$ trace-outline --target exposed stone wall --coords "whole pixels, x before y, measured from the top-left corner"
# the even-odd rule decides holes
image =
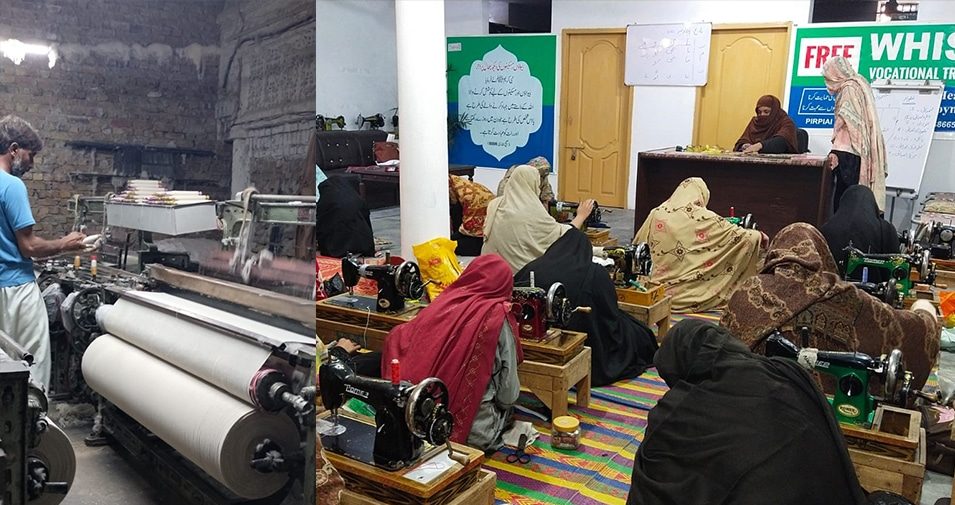
[[[230,193],[232,149],[218,133],[216,113],[220,78],[219,16],[223,11],[223,0],[6,0],[0,20],[0,39],[15,38],[24,42],[56,45],[60,57],[51,70],[44,56],[28,56],[19,66],[0,55],[0,113],[20,115],[35,125],[46,143],[34,170],[25,176],[39,230],[47,238],[67,232],[72,224],[66,202],[72,194],[101,195],[125,183],[125,176],[148,177],[164,176],[176,189],[200,189],[222,199]],[[173,169],[134,174],[122,173],[120,157],[108,150],[70,148],[66,144],[72,141],[140,145],[211,151],[215,156],[179,156],[171,160]]]

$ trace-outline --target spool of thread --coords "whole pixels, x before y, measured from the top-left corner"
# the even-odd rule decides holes
[[[90,270],[91,274],[92,277],[95,278],[97,274],[97,259],[95,255],[94,254],[91,258]]]
[[[391,381],[394,386],[400,385],[400,365],[398,359],[393,359],[391,362]]]
[[[728,217],[735,217],[735,207],[732,207],[731,205],[729,213],[731,215]]]
[[[862,276],[862,282],[867,284],[869,276],[869,271],[868,267],[863,267]]]
[[[73,264],[74,268],[79,269],[81,266],[81,256],[77,254],[74,258],[74,260]]]

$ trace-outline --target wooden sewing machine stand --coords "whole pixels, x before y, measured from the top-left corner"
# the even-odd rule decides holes
[[[344,479],[346,489],[343,493],[341,503],[345,505],[415,504],[420,505],[438,505],[493,504],[496,476],[493,472],[480,468],[485,458],[482,451],[452,442],[455,453],[467,457],[467,464],[456,463],[438,475],[424,482],[408,477],[418,470],[439,464],[431,462],[448,453],[442,448],[431,448],[419,462],[408,468],[392,472],[326,450],[325,454],[328,460]],[[364,416],[348,413],[348,417],[369,422]],[[319,419],[328,417],[330,412],[319,413]]]

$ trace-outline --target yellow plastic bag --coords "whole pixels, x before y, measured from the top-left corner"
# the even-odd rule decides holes
[[[424,243],[413,246],[413,250],[421,271],[423,281],[427,283],[427,289],[429,300],[434,301],[437,296],[460,276],[463,269],[458,261],[455,252],[458,243],[442,236]]]

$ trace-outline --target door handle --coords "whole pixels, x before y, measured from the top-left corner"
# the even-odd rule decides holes
[[[576,160],[577,151],[578,149],[582,150],[584,148],[580,146],[569,146],[566,148],[572,149],[572,153],[571,158],[572,161]]]

